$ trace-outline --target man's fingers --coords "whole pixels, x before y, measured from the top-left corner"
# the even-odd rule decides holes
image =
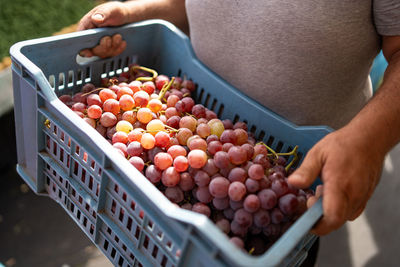
[[[94,56],[91,50],[89,49],[84,49],[80,51],[79,54],[80,56],[85,57],[90,57]]]
[[[113,51],[112,56],[116,56],[120,54],[125,50],[127,45],[126,41],[122,41],[122,42],[118,48],[114,50]]]
[[[337,186],[334,179],[332,179],[334,182],[329,181],[324,183],[323,201],[323,205],[324,213],[322,218],[313,229],[312,232],[318,235],[324,235],[329,233],[334,230],[338,229],[347,219],[349,215],[349,204],[350,200],[346,193]]]
[[[306,188],[310,187],[315,180],[318,175],[320,174],[322,166],[322,160],[321,156],[317,150],[310,150],[300,167],[292,174],[288,178],[289,183],[296,187],[301,188]]]
[[[116,34],[112,36],[112,45],[114,48],[118,48],[121,44],[122,40],[122,38],[121,34]]]

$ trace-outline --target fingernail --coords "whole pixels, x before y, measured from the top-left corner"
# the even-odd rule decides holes
[[[93,15],[92,18],[96,20],[100,20],[99,21],[104,19],[104,18],[103,14],[97,13]]]

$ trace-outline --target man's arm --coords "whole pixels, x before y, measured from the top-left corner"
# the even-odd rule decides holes
[[[328,135],[315,145],[306,156],[302,164],[289,178],[289,182],[299,187],[309,187],[319,174],[323,182],[323,205],[324,215],[314,228],[313,232],[319,235],[325,235],[340,227],[348,220],[354,220],[361,214],[380,179],[384,158],[391,148],[400,141],[400,36],[383,37],[383,52],[389,64],[385,73],[383,82],[377,93],[359,113],[344,127]],[[311,198],[310,203],[316,202],[316,198]]]

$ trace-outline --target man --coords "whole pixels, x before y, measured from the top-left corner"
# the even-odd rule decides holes
[[[115,26],[142,20],[156,18],[168,20],[190,35],[195,52],[199,59],[237,88],[279,114],[299,125],[327,124],[336,130],[318,142],[307,154],[302,164],[288,179],[291,184],[303,188],[310,186],[319,174],[323,181],[323,188],[319,188],[316,197],[309,199],[309,206],[322,194],[324,215],[312,231],[318,235],[325,235],[337,229],[347,221],[356,219],[363,211],[379,180],[385,155],[400,139],[400,56],[400,4],[395,0],[315,1],[311,0],[249,1],[176,0],[125,1],[123,2],[109,2],[96,7],[83,17],[79,25],[79,30],[108,26]],[[96,47],[80,52],[85,56],[109,57],[121,53],[127,45],[119,34],[112,37],[104,37]],[[371,85],[368,75],[373,60],[381,48],[388,62],[383,82],[377,94],[371,99]]]

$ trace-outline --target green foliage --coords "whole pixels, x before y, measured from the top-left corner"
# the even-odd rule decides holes
[[[10,46],[19,41],[48,36],[60,30],[65,27],[78,22],[80,18],[95,6],[95,1],[91,0],[14,0],[10,1],[4,0],[0,0],[0,62],[3,57],[9,56],[9,50]]]

